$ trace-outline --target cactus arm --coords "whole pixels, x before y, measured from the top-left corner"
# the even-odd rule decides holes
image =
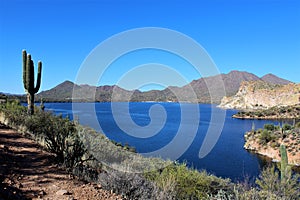
[[[26,75],[27,69],[26,70],[27,64],[27,55],[26,50],[23,50],[22,54],[23,56],[23,84],[26,92],[28,88],[27,85],[27,73]]]
[[[37,80],[36,87],[34,89],[34,93],[37,93],[40,87],[41,83],[41,77],[42,67],[42,63],[40,60],[38,63],[38,69]]]

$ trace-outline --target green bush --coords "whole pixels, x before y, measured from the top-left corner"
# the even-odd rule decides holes
[[[282,128],[281,127],[280,125],[277,125],[273,128],[276,128],[274,129],[278,131]]]
[[[267,194],[266,199],[299,199],[300,197],[300,184],[298,180],[299,179],[299,175],[293,175],[290,173],[286,176],[288,176],[285,181],[280,180],[279,175],[280,174],[276,171],[274,166],[272,167],[268,167],[263,170],[260,175],[256,182],[260,189],[260,194],[261,196],[265,194]]]
[[[275,130],[275,128],[274,124],[265,124],[264,127],[265,130],[271,131]]]
[[[107,190],[111,190],[118,194],[119,194],[128,198],[129,199],[167,199],[168,195],[164,195],[163,198],[159,198],[160,192],[151,181],[149,181],[139,174],[124,172],[110,169],[108,173],[103,173],[99,174],[99,181],[102,187]]]
[[[271,145],[272,149],[273,148],[279,147],[279,144],[276,142],[272,142]]]
[[[262,144],[266,144],[270,141],[273,140],[274,137],[272,136],[271,132],[265,129],[264,129],[260,135],[259,137],[261,145]]]
[[[10,124],[13,126],[17,126],[22,125],[27,114],[26,115],[27,110],[23,105],[22,107],[19,100],[9,100],[5,103],[7,104],[2,105],[1,110]]]
[[[262,133],[263,130],[261,128],[257,130],[257,133],[260,133],[258,134]]]
[[[263,117],[265,115],[261,112],[258,112],[257,115],[259,117]]]
[[[288,124],[284,124],[282,127],[283,131],[291,130],[292,129],[292,125]]]
[[[198,170],[188,169],[185,164],[171,164],[163,169],[162,171],[153,171],[146,174],[146,176],[149,180],[153,181],[163,190],[168,190],[168,191],[172,190],[175,195],[177,199],[209,199],[209,197],[217,194],[221,190],[231,193],[231,185],[229,179],[224,179],[218,178],[212,175],[206,174],[208,173],[204,171],[200,172]]]

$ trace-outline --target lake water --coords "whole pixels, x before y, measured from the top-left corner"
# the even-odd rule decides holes
[[[277,124],[280,122],[265,120],[245,120],[235,119],[230,117],[238,111],[234,110],[223,110],[216,108],[216,105],[206,104],[192,104],[199,107],[200,120],[196,134],[188,148],[177,160],[181,162],[185,162],[189,165],[200,170],[204,169],[213,174],[236,181],[242,181],[246,177],[253,179],[258,176],[259,172],[268,161],[259,157],[255,154],[249,152],[243,149],[245,132],[251,130],[253,122],[256,128],[261,128],[266,123],[272,123]],[[132,126],[125,113],[112,112],[112,108],[111,103],[76,103],[76,109],[72,108],[72,103],[45,103],[46,110],[52,110],[55,114],[70,115],[72,119],[72,114],[78,115],[81,124],[88,125],[98,130],[100,129],[109,138],[115,141],[134,146],[139,153],[145,153],[154,151],[160,149],[170,143],[174,138],[181,123],[187,125],[194,122],[186,120],[181,122],[182,106],[189,107],[189,104],[181,105],[178,103],[159,103],[141,102],[137,103],[131,102],[129,106],[130,115],[133,122],[140,126],[147,126],[151,121],[149,110],[153,105],[160,105],[165,109],[165,113],[167,117],[163,127],[154,135],[146,138],[133,136],[128,134],[118,126],[114,118],[117,115],[122,124],[129,127]],[[199,151],[211,122],[211,115],[212,111],[216,113],[225,113],[225,122],[220,136],[216,144],[207,156],[203,158],[199,158]],[[120,107],[128,105],[125,103],[112,103]],[[93,112],[95,112],[97,122],[92,120]],[[185,137],[189,137],[188,130]],[[178,147],[174,146],[174,152]],[[96,109],[91,112],[90,108]]]

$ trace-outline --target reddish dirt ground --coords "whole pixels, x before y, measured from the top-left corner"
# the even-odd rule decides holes
[[[54,156],[51,154],[43,150],[32,140],[26,138],[17,132],[5,126],[0,124],[0,200],[7,199],[39,199],[72,200],[79,199],[77,200],[108,199],[122,199],[121,197],[111,192],[101,189],[101,185],[94,184],[81,181],[68,174],[53,161]]]

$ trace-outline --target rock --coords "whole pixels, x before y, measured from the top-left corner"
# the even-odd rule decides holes
[[[58,195],[69,195],[72,193],[70,193],[66,190],[60,190],[55,193]]]
[[[42,191],[39,191],[38,195],[41,196],[46,195],[46,192],[44,190],[40,190]]]
[[[276,106],[282,106],[295,105],[299,103],[300,88],[300,84],[295,84],[291,83],[287,85],[276,85],[261,81],[250,81],[246,82],[242,82],[238,91],[234,96],[228,97],[223,98],[219,107],[227,109],[232,109],[230,108],[237,109],[248,110],[248,109],[252,110],[267,109]]]
[[[16,186],[18,189],[23,188],[23,185],[21,183],[17,183]]]
[[[102,189],[102,186],[99,184],[97,184],[93,187],[96,189]]]
[[[0,148],[5,150],[6,151],[10,150],[9,149],[6,145],[2,144],[1,143]]]

